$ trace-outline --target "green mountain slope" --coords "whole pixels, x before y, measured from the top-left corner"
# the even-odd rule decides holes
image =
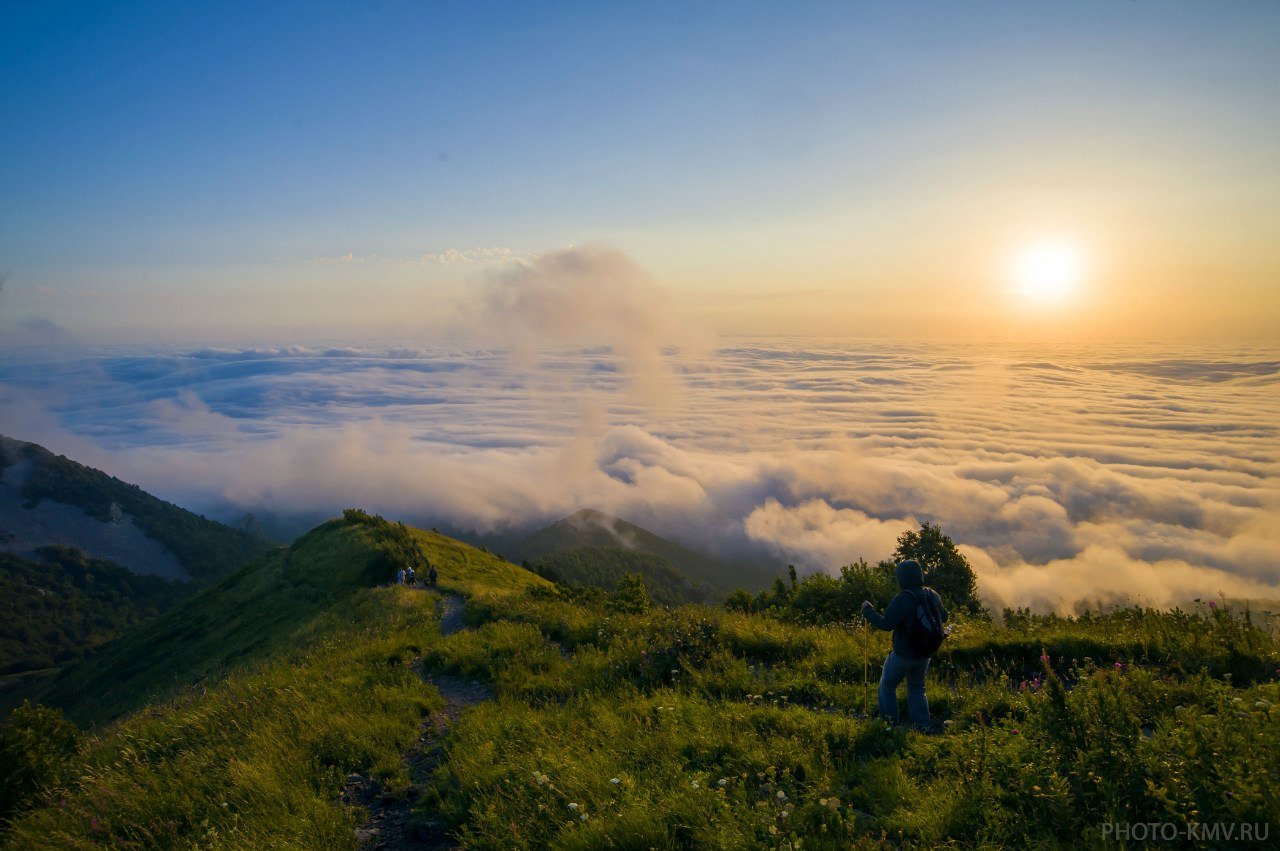
[[[555,550],[534,561],[529,567],[540,575],[558,583],[581,586],[591,586],[613,591],[621,579],[630,573],[639,574],[644,581],[650,597],[655,604],[670,606],[719,599],[722,595],[707,586],[695,584],[661,557],[650,553],[616,547],[582,547],[573,549]]]
[[[208,519],[150,495],[138,487],[49,451],[37,445],[0,436],[0,477],[11,471],[20,472],[20,480],[3,490],[6,499],[21,499],[21,508],[5,505],[10,524],[22,524],[26,512],[31,512],[45,501],[76,508],[103,525],[118,525],[126,521],[173,556],[195,585],[207,585],[268,550],[269,542]],[[76,538],[76,528],[44,530],[55,537],[37,543],[76,546],[92,556],[100,555]],[[111,557],[112,561],[139,572],[162,572],[147,569],[148,565],[131,564],[127,557]],[[3,530],[10,537],[23,530]],[[65,520],[70,527],[73,518],[68,516]]]
[[[521,559],[536,562],[558,552],[587,549],[628,549],[660,558],[671,568],[698,584],[708,586],[713,596],[722,597],[729,591],[740,587],[763,588],[782,572],[753,562],[730,562],[697,553],[624,520],[590,509],[583,509],[525,538],[516,548]]]
[[[297,647],[345,618],[353,599],[392,581],[398,567],[414,560],[419,552],[439,569],[442,587],[459,590],[516,588],[547,582],[516,566],[435,533],[415,530],[352,510],[343,518],[320,525],[287,548],[278,548],[188,600],[164,616],[129,633],[102,648],[89,659],[58,674],[37,697],[43,703],[63,709],[68,716],[81,723],[101,723],[198,682],[214,682],[236,666]]]
[[[246,849],[290,848],[353,849],[363,809],[343,802],[349,773],[360,772],[394,790],[408,784],[401,753],[418,739],[425,714],[443,707],[441,696],[408,662],[439,637],[435,616],[439,594],[387,584],[393,570],[420,552],[441,569],[441,585],[455,589],[482,587],[491,600],[527,587],[548,587],[546,580],[460,544],[352,510],[186,601],[173,612],[121,638],[84,664],[70,668],[43,698],[88,724],[140,707],[90,736],[76,735],[42,709],[19,708],[0,730],[0,846],[18,848],[104,847]],[[41,797],[51,787],[58,797]]]

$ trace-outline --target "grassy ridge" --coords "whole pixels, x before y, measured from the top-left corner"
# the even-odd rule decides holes
[[[408,558],[402,537],[411,536],[441,572],[441,586],[458,591],[520,589],[523,582],[546,585],[544,580],[452,539],[369,518],[365,521],[335,520],[319,526],[287,548],[278,548],[154,621],[103,647],[92,659],[64,670],[36,697],[81,724],[103,723],[198,682],[212,683],[238,664],[269,657],[312,640],[319,630],[354,616],[353,599],[376,585],[390,583],[397,568]]]
[[[375,777],[391,795],[409,783],[400,755],[416,738],[423,714],[442,702],[409,663],[439,640],[435,593],[387,586],[400,560],[414,543],[441,570],[441,585],[448,590],[483,590],[493,599],[549,583],[517,567],[434,533],[411,530],[359,513],[320,526],[288,549],[277,550],[179,607],[171,614],[128,635],[65,676],[49,694],[75,718],[103,721],[139,704],[138,691],[157,695],[150,705],[100,729],[68,770],[70,779],[40,806],[18,818],[5,837],[6,847],[33,848],[351,848],[365,811],[339,802],[343,780],[351,771]]]
[[[13,825],[10,847],[351,848],[361,812],[341,803],[342,777],[351,770],[376,775],[394,792],[410,781],[399,761],[422,716],[440,698],[407,664],[416,657],[429,670],[491,682],[497,699],[466,710],[452,731],[417,818],[444,821],[469,848],[840,848],[935,847],[1059,848],[1102,845],[1101,826],[1109,821],[1269,825],[1279,835],[1280,645],[1273,634],[1220,607],[1169,613],[1133,609],[1075,619],[1017,615],[1002,625],[962,615],[930,672],[931,709],[946,722],[942,735],[923,736],[876,721],[875,682],[889,639],[843,623],[806,624],[765,612],[691,606],[626,613],[597,595],[576,594],[458,541],[361,515],[329,523],[173,613],[163,651],[181,653],[189,668],[134,680],[171,695],[97,732],[64,786]],[[439,568],[442,588],[466,594],[468,629],[440,638],[429,592],[382,586],[397,561],[420,553]],[[119,646],[97,688],[155,646],[134,637]],[[196,619],[199,612],[230,619],[221,624]],[[217,640],[201,637],[202,628],[222,629]]]

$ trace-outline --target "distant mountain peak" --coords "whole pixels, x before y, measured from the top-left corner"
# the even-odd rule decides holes
[[[588,549],[619,548],[658,557],[689,580],[710,589],[714,597],[738,587],[764,587],[777,573],[754,564],[732,562],[695,551],[626,520],[592,508],[582,508],[529,536],[515,546],[521,559],[535,561],[551,554]]]
[[[630,549],[638,548],[637,532],[644,532],[641,528],[622,519],[591,508],[583,508],[564,518],[555,525],[566,524],[580,530],[600,530],[612,536],[618,546]]]

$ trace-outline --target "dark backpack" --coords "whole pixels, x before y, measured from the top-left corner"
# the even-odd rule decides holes
[[[905,637],[908,648],[919,657],[931,656],[938,650],[945,636],[939,603],[933,592],[926,588],[918,595],[915,590],[907,589],[917,603],[916,607],[903,622]]]

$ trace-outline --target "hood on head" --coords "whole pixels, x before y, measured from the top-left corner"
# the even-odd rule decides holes
[[[896,566],[895,574],[898,585],[900,589],[923,586],[923,577],[921,567],[917,561],[910,559],[901,562]]]

